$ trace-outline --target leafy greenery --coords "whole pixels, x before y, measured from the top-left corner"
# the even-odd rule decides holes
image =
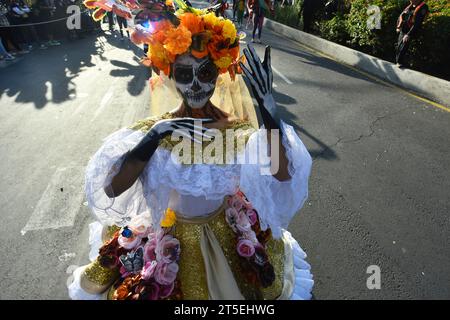
[[[395,44],[397,40],[396,26],[398,17],[404,8],[409,4],[409,0],[341,0],[343,4],[337,14],[331,20],[326,20],[322,14],[316,21],[316,27],[314,32],[326,39],[390,61],[394,61],[395,51]],[[450,80],[450,61],[448,53],[450,46],[450,0],[425,0],[431,12],[425,21],[422,29],[417,38],[412,41],[409,54],[409,62],[413,68],[439,76]],[[274,19],[290,26],[299,28],[298,14],[302,1],[297,1],[294,7],[289,6],[276,9]],[[381,15],[381,29],[370,30],[367,26],[368,15],[367,10],[370,5],[376,5],[380,7]]]

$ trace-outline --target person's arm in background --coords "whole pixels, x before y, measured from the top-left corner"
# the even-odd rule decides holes
[[[417,14],[413,25],[407,34],[409,37],[414,36],[415,36],[418,31],[422,27],[423,21],[424,21],[426,16],[428,13],[428,8],[425,4]]]

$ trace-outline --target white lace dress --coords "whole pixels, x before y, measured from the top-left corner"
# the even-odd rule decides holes
[[[114,133],[105,139],[104,143],[88,164],[86,175],[86,192],[88,204],[98,221],[90,225],[91,261],[96,258],[101,243],[101,225],[126,225],[137,215],[147,216],[154,223],[159,223],[165,211],[169,207],[188,216],[199,216],[206,215],[220,207],[225,196],[235,194],[238,189],[242,191],[257,211],[262,229],[271,228],[274,239],[284,237],[292,248],[295,283],[290,299],[310,299],[313,283],[310,265],[305,261],[306,255],[297,242],[286,229],[294,215],[300,210],[308,196],[308,183],[312,162],[311,158],[304,145],[292,127],[282,122],[282,141],[289,163],[290,181],[280,181],[270,175],[261,175],[262,164],[229,164],[225,165],[195,164],[187,165],[174,161],[169,150],[159,145],[137,182],[119,197],[112,199],[104,193],[104,186],[109,184],[116,171],[120,168],[122,156],[139,143],[145,134],[143,131],[124,128]],[[72,299],[101,299],[100,295],[87,294],[79,285],[80,270],[75,270],[74,280],[69,287],[69,294]],[[246,154],[250,153],[258,143],[266,141],[265,131],[259,130],[250,135],[246,147]]]

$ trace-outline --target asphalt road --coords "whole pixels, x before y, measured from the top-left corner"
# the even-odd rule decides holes
[[[314,159],[308,201],[290,225],[290,230],[308,254],[315,280],[314,294],[317,299],[411,299],[450,298],[450,201],[449,197],[450,183],[450,113],[415,98],[403,91],[385,85],[337,63],[322,57],[283,37],[264,30],[262,42],[272,46],[276,98],[284,119],[296,128]],[[147,82],[148,72],[137,63],[141,50],[107,33],[97,39],[93,36],[44,51],[35,51],[6,67],[0,67],[0,191],[0,235],[2,280],[0,284],[0,299],[67,299],[66,282],[72,267],[88,263],[88,224],[93,221],[86,206],[82,188],[84,167],[101,144],[102,139],[114,131],[148,115],[149,97]],[[366,285],[367,267],[377,265],[381,270],[381,289],[369,290]],[[255,45],[261,56],[265,45]]]

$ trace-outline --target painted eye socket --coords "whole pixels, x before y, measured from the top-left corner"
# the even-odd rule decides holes
[[[193,80],[193,71],[192,67],[176,67],[174,70],[174,78],[176,82],[183,84],[188,84],[192,82]]]
[[[218,69],[217,68],[213,62],[209,62],[199,67],[198,72],[198,80],[204,83],[211,82],[216,78],[217,78],[218,73]]]

